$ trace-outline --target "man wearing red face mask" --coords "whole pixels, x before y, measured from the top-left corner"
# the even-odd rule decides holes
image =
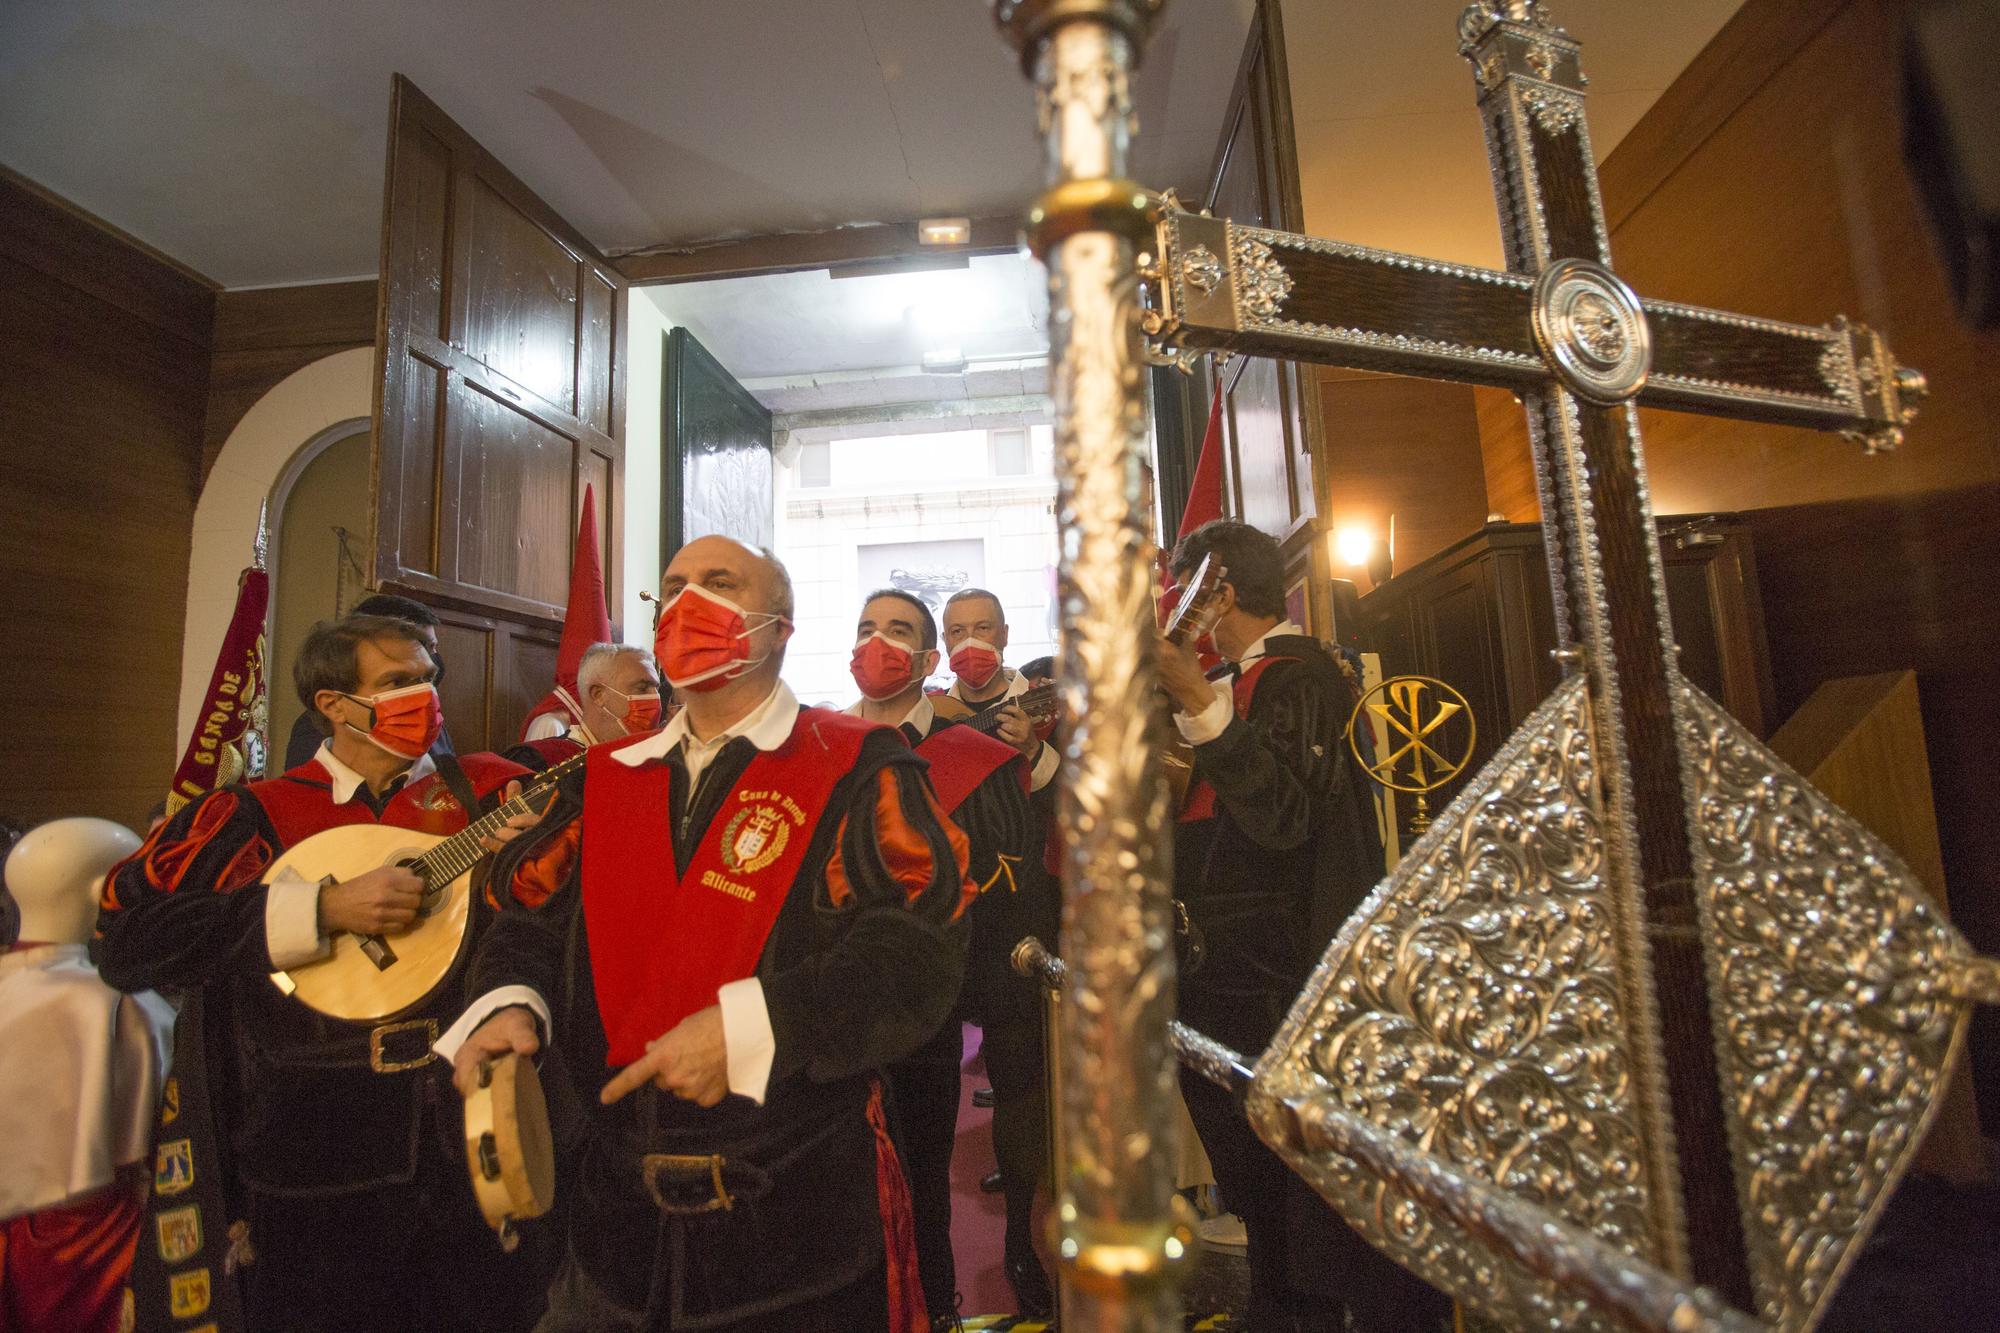
[[[232,1215],[248,1216],[255,1261],[245,1271],[247,1320],[259,1329],[526,1328],[540,1312],[547,1244],[503,1255],[480,1221],[464,1166],[461,1112],[428,1043],[456,1009],[457,987],[448,984],[399,1021],[374,1028],[324,1018],[274,987],[270,974],[323,956],[335,931],[391,935],[415,920],[423,882],[406,868],[386,867],[343,881],[314,883],[288,870],[264,885],[266,869],[286,847],[335,826],[381,823],[443,836],[466,827],[469,808],[490,809],[523,770],[490,754],[433,755],[440,719],[431,659],[415,626],[398,618],[353,616],[314,627],[299,651],[293,676],[301,699],[328,734],[314,758],[279,777],[214,791],[161,826],[107,878],[96,946],[101,976],[118,989],[203,989],[211,1031],[228,1033],[225,1064],[210,1079],[232,1160]],[[534,823],[520,815],[490,849]]]
[[[897,726],[930,768],[929,776],[942,808],[969,840],[971,878],[982,894],[971,910],[971,949],[978,950],[985,938],[981,923],[995,901],[1018,892],[1024,864],[1038,850],[1027,796],[1028,767],[1019,749],[968,726],[942,721],[922,687],[939,657],[937,623],[928,607],[908,593],[885,589],[870,595],[859,619],[850,670],[862,697],[848,712],[871,721]],[[963,1035],[957,1012],[917,1051],[888,1067],[894,1128],[910,1177],[919,1266],[927,1307],[936,1326],[948,1326],[956,1308],[955,1267],[951,1245],[950,1167],[959,1106]],[[978,960],[968,957],[968,976],[980,968]]]
[[[586,649],[578,664],[577,695],[581,705],[581,720],[563,735],[522,742],[502,752],[504,758],[538,773],[577,754],[590,745],[656,731],[663,722],[659,675],[650,653],[644,649],[617,643],[598,643]]]
[[[1053,1291],[1033,1244],[1033,1202],[1046,1166],[1046,1057],[1039,984],[1014,973],[1010,951],[1029,934],[1056,948],[1060,919],[1060,886],[1050,860],[1058,753],[1032,729],[1025,714],[1013,703],[1033,683],[1026,674],[1003,666],[1009,631],[999,598],[983,588],[969,587],[954,593],[943,609],[944,640],[956,678],[949,693],[979,713],[1008,713],[996,733],[1018,747],[1031,765],[1030,852],[1017,869],[1014,893],[983,896],[975,914],[968,958],[967,1010],[982,1030],[981,1053],[992,1088],[994,1152],[1006,1216],[1004,1271],[1023,1315],[1044,1316],[1053,1312]]]
[[[890,1139],[875,1071],[914,1051],[950,1013],[963,973],[967,840],[943,815],[917,760],[895,728],[800,704],[779,678],[793,613],[789,580],[776,560],[720,536],[686,544],[665,570],[655,658],[684,706],[660,733],[596,746],[543,825],[500,858],[502,909],[473,962],[470,1007],[438,1047],[453,1052],[462,1088],[474,1085],[482,1058],[556,1049],[590,1115],[568,1215],[568,1256],[553,1285],[542,1333],[611,1329],[920,1330],[928,1323],[916,1278],[907,1187]]]

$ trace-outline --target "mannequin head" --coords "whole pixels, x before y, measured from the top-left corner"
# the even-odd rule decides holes
[[[75,817],[51,821],[34,828],[18,842],[5,862],[5,882],[20,911],[19,939],[43,943],[75,944],[88,942],[94,930],[102,881],[110,868],[139,849],[139,837],[121,825],[99,818]]]

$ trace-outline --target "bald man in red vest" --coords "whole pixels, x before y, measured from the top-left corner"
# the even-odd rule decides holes
[[[915,1051],[949,1015],[963,976],[968,852],[897,729],[799,703],[778,676],[792,628],[791,584],[778,561],[723,537],[703,537],[680,549],[665,573],[655,658],[685,706],[659,733],[597,746],[539,829],[497,867],[501,909],[472,966],[473,1004],[439,1046],[454,1054],[462,1089],[474,1084],[481,1058],[555,1045],[590,1115],[569,1210],[569,1255],[551,1290],[543,1332],[677,1329],[920,1331],[928,1322],[916,1284],[907,1187],[890,1139],[876,1071]]]

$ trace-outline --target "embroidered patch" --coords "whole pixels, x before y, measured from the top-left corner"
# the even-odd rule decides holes
[[[159,1123],[163,1127],[172,1123],[178,1116],[180,1108],[180,1097],[177,1077],[169,1076],[165,1081],[162,1093],[162,1107]]]
[[[170,1313],[174,1319],[188,1319],[200,1316],[208,1310],[212,1297],[210,1273],[207,1267],[170,1275]]]
[[[419,802],[421,808],[434,812],[445,812],[459,809],[459,804],[452,794],[447,784],[441,781],[434,781]]]
[[[185,1138],[160,1143],[157,1151],[154,1192],[161,1196],[177,1195],[193,1186],[195,1177],[191,1140]]]
[[[759,803],[738,811],[725,827],[721,840],[721,858],[726,868],[741,875],[755,873],[778,859],[788,843],[790,832],[784,812],[775,806]]]
[[[157,1240],[160,1257],[167,1264],[179,1263],[195,1255],[202,1248],[202,1233],[198,1206],[192,1204],[160,1212],[156,1217]]]

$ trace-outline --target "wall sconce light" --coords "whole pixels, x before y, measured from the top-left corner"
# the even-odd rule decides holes
[[[1393,571],[1394,514],[1388,519],[1388,534],[1386,539],[1378,537],[1370,525],[1358,522],[1341,525],[1330,536],[1335,561],[1342,566],[1364,570],[1373,584],[1380,585],[1389,579]]]

